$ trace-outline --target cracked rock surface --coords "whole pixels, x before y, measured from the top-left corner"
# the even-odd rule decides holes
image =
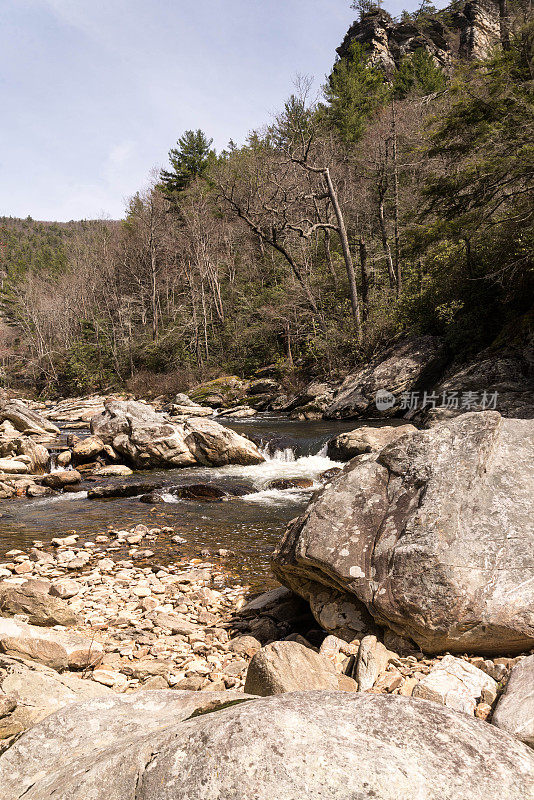
[[[439,797],[443,800],[523,800],[530,795],[534,779],[534,755],[528,747],[494,727],[432,703],[404,698],[330,692],[298,692],[257,699],[241,695],[243,702],[231,704],[230,693],[197,694],[192,692],[144,691],[133,695],[99,699],[71,706],[47,718],[25,734],[0,759],[0,781],[4,800],[102,800],[169,800],[180,797],[190,800],[308,800],[376,797],[385,800],[404,800],[409,797]]]
[[[333,589],[333,602],[353,605],[355,619],[369,612],[376,622],[416,641],[425,652],[512,654],[533,648],[534,638],[534,529],[532,509],[534,482],[534,421],[503,418],[494,411],[468,413],[427,430],[407,435],[379,452],[354,459],[318,496],[302,517],[290,525],[273,556],[273,571],[284,584],[308,599],[314,611],[313,592]],[[342,628],[337,628],[337,615],[331,612],[332,626],[327,626],[324,613],[319,622],[333,633],[347,639],[351,616],[345,609]]]

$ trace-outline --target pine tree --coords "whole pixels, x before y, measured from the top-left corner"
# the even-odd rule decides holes
[[[366,122],[375,110],[387,100],[389,90],[383,72],[370,63],[365,50],[359,42],[352,42],[348,54],[336,64],[324,91],[328,103],[327,114],[329,122],[335,126],[344,140],[351,143],[358,142],[364,131]]]
[[[428,51],[422,48],[418,48],[411,54],[403,57],[393,81],[393,94],[396,99],[403,99],[409,96],[425,96],[441,90],[445,87],[447,80],[445,73],[437,66]]]
[[[201,129],[194,131],[188,130],[178,139],[177,146],[169,151],[169,159],[172,170],[161,170],[160,175],[161,184],[160,188],[170,198],[176,198],[176,194],[186,189],[196,178],[203,177],[214,160],[215,152],[211,147],[213,140],[207,138]]]

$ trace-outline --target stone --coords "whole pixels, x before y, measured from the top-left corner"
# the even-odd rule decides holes
[[[189,634],[196,630],[196,626],[181,615],[161,612],[154,612],[151,616],[158,626],[169,630],[174,634],[188,635]]]
[[[222,426],[212,420],[204,418],[189,418],[184,425],[186,443],[198,463],[209,466],[223,466],[229,464],[251,465],[262,463],[265,459],[253,442],[230,429]]]
[[[514,666],[503,694],[499,700],[495,709],[492,720],[493,724],[516,737],[530,747],[534,748],[534,655],[530,655]]]
[[[283,479],[277,479],[270,482],[267,489],[274,490],[304,489],[312,488],[314,484],[311,479],[303,478],[287,478]]]
[[[239,655],[251,658],[262,648],[261,642],[252,636],[244,635],[231,640],[228,644],[228,650]]]
[[[318,622],[329,632],[347,639],[361,634],[362,611],[368,612],[376,622],[417,643],[423,651],[495,655],[520,653],[534,647],[534,529],[533,525],[534,469],[534,421],[506,419],[493,411],[468,413],[424,431],[406,435],[376,454],[366,454],[347,465],[342,475],[319,492],[304,514],[290,525],[272,557],[272,568],[279,581],[307,599]],[[354,609],[340,620],[334,611],[340,607]],[[324,592],[332,592],[332,600],[327,603]],[[321,612],[325,607],[333,610],[327,615]]]
[[[0,652],[12,657],[35,661],[60,671],[68,669],[81,669],[98,664],[102,660],[103,648],[100,643],[83,635],[30,625],[13,619],[0,618]]]
[[[345,378],[331,403],[326,407],[323,415],[327,418],[351,418],[369,415],[392,416],[399,410],[401,393],[415,389],[420,385],[427,385],[429,375],[436,372],[444,363],[443,343],[439,338],[428,335],[416,337],[409,337],[402,341],[393,345],[366,365]],[[374,404],[377,391],[387,392],[394,396],[391,404],[384,412]]]
[[[113,464],[115,465],[110,465],[99,467],[96,474],[100,477],[126,477],[133,474],[133,470],[128,467],[124,465],[118,464]]]
[[[363,692],[371,688],[377,679],[386,668],[390,657],[389,652],[382,642],[378,641],[376,636],[369,635],[362,638],[359,648],[355,671],[355,676],[358,686],[358,691]]]
[[[48,433],[59,434],[59,428],[37,412],[31,409],[20,400],[13,399],[6,402],[1,402],[0,413],[0,421],[8,420],[19,431],[25,433],[32,433],[43,434]]]
[[[413,691],[413,696],[436,702],[449,707],[456,711],[462,711],[473,716],[477,705],[485,690],[491,691],[495,700],[497,689],[497,683],[485,673],[466,661],[447,654],[418,684]]]
[[[58,674],[55,670],[38,663],[0,655],[0,686],[7,696],[12,708],[8,718],[18,729],[17,733],[25,730],[59,709],[77,702],[107,695],[111,691],[88,680],[84,680],[68,672]],[[3,734],[0,727],[0,739],[8,739],[14,734],[4,729]]]
[[[42,480],[43,484],[53,489],[63,489],[64,487],[80,483],[82,479],[81,473],[76,470],[64,470],[60,471],[57,471],[44,476]]]
[[[296,691],[320,689],[337,689],[338,681],[334,667],[328,659],[296,642],[278,641],[264,647],[254,655],[249,665],[245,683],[245,692],[257,695],[264,696]]]
[[[97,456],[101,454],[105,446],[103,441],[97,436],[92,435],[80,440],[72,449],[72,455],[73,459],[76,464],[81,463],[94,461]]]
[[[89,499],[103,499],[111,497],[135,497],[146,492],[151,492],[162,487],[162,481],[155,482],[136,481],[131,483],[124,483],[120,484],[114,483],[94,486],[89,489],[87,495]]]
[[[495,727],[437,705],[391,695],[379,696],[333,692],[299,692],[255,699],[237,692],[185,692],[161,689],[108,696],[62,709],[25,732],[0,758],[0,782],[4,800],[31,800],[109,798],[116,800],[164,800],[181,797],[191,800],[222,798],[265,800],[345,800],[349,797],[388,800],[439,798],[445,800],[524,800],[531,796],[534,777],[534,755],[529,748]]]
[[[363,426],[353,431],[340,434],[330,440],[327,445],[327,456],[335,461],[346,461],[364,453],[373,452],[378,452],[386,446],[408,433],[414,433],[418,430],[411,423],[406,425],[373,427]]]
[[[65,578],[54,582],[50,588],[49,593],[52,596],[58,597],[62,599],[69,599],[77,595],[80,591],[80,586],[76,581]]]
[[[0,472],[11,474],[22,474],[30,472],[29,464],[20,460],[12,458],[0,458]]]
[[[5,616],[13,616],[17,614],[27,615],[30,623],[34,625],[45,626],[63,625],[67,627],[79,624],[80,618],[60,599],[49,594],[49,584],[36,580],[29,580],[17,586],[5,581],[0,583],[0,613]]]

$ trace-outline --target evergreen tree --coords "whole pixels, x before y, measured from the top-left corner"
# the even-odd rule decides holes
[[[199,130],[194,131],[188,130],[178,139],[177,146],[169,151],[169,159],[172,170],[161,170],[160,175],[161,182],[160,187],[170,199],[176,198],[176,194],[187,188],[196,178],[203,177],[214,160],[215,152],[211,147],[213,140],[207,138],[203,131]]]
[[[447,80],[445,73],[437,66],[428,51],[422,48],[418,48],[411,54],[403,57],[393,82],[393,94],[396,99],[403,99],[409,96],[425,96],[441,90],[445,87]]]
[[[364,131],[366,122],[375,110],[387,100],[389,92],[383,72],[369,62],[365,49],[357,42],[352,42],[348,54],[336,64],[324,91],[328,103],[327,114],[328,121],[336,127],[341,136],[346,142],[355,143],[360,139]]]

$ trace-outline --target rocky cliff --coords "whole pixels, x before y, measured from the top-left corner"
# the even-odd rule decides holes
[[[387,74],[391,74],[399,65],[402,58],[420,48],[426,49],[440,66],[446,70],[450,69],[456,59],[484,58],[498,41],[500,34],[499,4],[494,0],[471,0],[460,10],[446,10],[437,17],[396,22],[386,11],[378,8],[367,13],[351,26],[337,52],[340,58],[348,57],[351,44],[355,41],[367,48],[372,62],[383,67]]]

